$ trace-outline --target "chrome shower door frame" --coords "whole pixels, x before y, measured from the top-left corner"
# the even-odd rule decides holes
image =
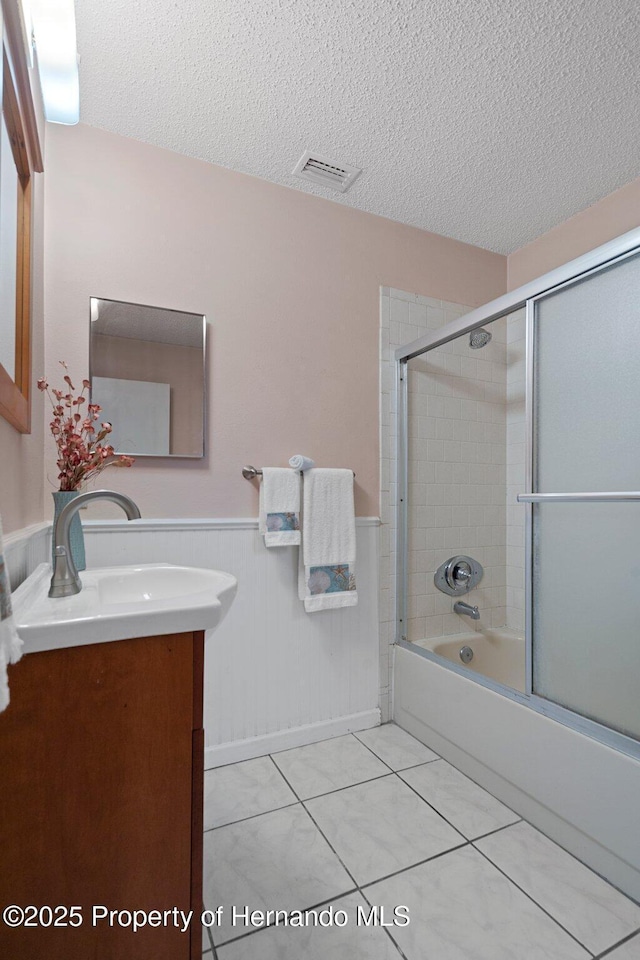
[[[396,644],[458,673],[573,729],[640,760],[640,742],[538,695],[533,692],[533,516],[534,502],[543,496],[535,494],[535,303],[547,295],[640,252],[640,227],[627,233],[468,313],[396,350],[395,356],[397,406],[397,481],[398,485],[396,563]],[[525,511],[525,694],[442,658],[430,651],[409,642],[407,638],[408,448],[408,364],[410,360],[522,308],[525,308],[525,340],[526,472],[522,503]],[[549,501],[563,498],[562,494],[546,495]],[[626,494],[625,499],[639,499],[639,494]]]

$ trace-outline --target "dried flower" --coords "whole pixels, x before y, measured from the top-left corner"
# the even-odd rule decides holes
[[[75,491],[80,489],[81,485],[92,479],[108,466],[129,467],[135,462],[132,457],[124,455],[117,457],[113,445],[101,443],[112,430],[112,424],[104,421],[98,434],[93,423],[99,419],[101,408],[98,404],[88,403],[86,417],[82,416],[78,409],[87,399],[84,394],[90,387],[90,380],[82,379],[82,390],[78,396],[53,388],[50,392],[47,380],[43,377],[37,381],[38,390],[47,393],[52,406],[53,418],[50,424],[50,430],[56,442],[58,458],[56,462],[59,471],[60,491]],[[76,391],[69,375],[65,373],[63,380],[72,391]],[[64,361],[59,362],[66,372],[68,367]]]

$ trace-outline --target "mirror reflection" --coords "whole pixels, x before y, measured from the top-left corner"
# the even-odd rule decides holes
[[[110,440],[117,453],[147,456],[204,457],[204,383],[205,317],[201,315],[119,301],[91,298],[90,367],[92,402],[102,406],[101,417],[114,425]]]

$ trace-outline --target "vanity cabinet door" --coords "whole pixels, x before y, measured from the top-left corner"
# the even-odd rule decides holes
[[[202,805],[202,757],[194,772],[194,759],[202,743],[202,682],[203,634],[184,633],[75,647],[27,655],[10,670],[11,704],[0,717],[0,857],[0,908],[8,904],[54,908],[53,919],[68,926],[50,926],[48,910],[36,917],[36,926],[11,929],[0,921],[0,956],[18,960],[73,960],[80,957],[95,960],[192,960],[200,956]],[[161,927],[146,926],[133,933],[125,910],[190,911],[194,902],[195,928],[183,933],[169,914]],[[112,918],[94,917],[95,906],[116,912]],[[57,907],[80,908],[67,918]]]

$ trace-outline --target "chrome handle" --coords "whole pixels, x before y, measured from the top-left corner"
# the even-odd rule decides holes
[[[586,493],[582,492],[576,493],[552,493],[542,494],[538,493],[526,494],[519,494],[516,498],[519,503],[571,502],[619,502],[640,500],[640,492],[631,491],[633,492],[620,492]]]

